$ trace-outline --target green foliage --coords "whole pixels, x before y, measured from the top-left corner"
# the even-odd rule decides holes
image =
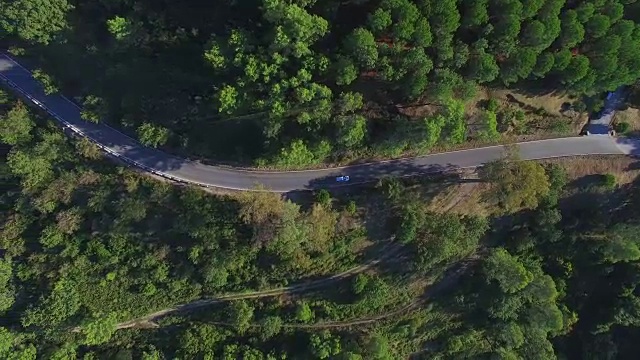
[[[325,189],[320,189],[315,195],[316,201],[320,204],[324,206],[330,206],[332,201],[331,194]]]
[[[261,321],[261,326],[262,324],[263,337],[266,339],[272,338],[280,333],[282,329],[283,322],[281,318],[276,316],[270,316]]]
[[[611,25],[611,19],[605,15],[597,14],[590,18],[587,22],[585,27],[589,35],[594,38],[599,38],[605,35]]]
[[[377,8],[376,11],[369,15],[368,20],[369,27],[376,33],[380,33],[386,30],[392,23],[392,17],[390,11],[381,8]]]
[[[545,197],[549,192],[550,186],[548,178],[543,167],[539,164],[534,162],[520,161],[516,155],[508,155],[506,158],[488,163],[481,169],[480,176],[482,180],[490,183],[492,187],[485,194],[485,200],[498,205],[508,212],[513,212],[523,208],[531,208],[536,207],[541,198]]]
[[[561,202],[567,178],[562,169],[510,160],[483,173],[491,185],[489,200],[511,212],[530,209],[498,220],[429,212],[410,188],[389,180],[379,190],[391,199],[389,212],[397,217],[396,239],[403,247],[405,278],[379,264],[378,275],[358,275],[309,295],[300,291],[296,312],[277,301],[233,302],[197,311],[188,319],[221,322],[220,327],[191,323],[177,313],[159,322],[162,331],[125,331],[112,338],[116,313],[125,320],[190,301],[249,290],[277,288],[349,269],[356,262],[368,236],[354,216],[358,209],[353,201],[340,212],[314,203],[305,208],[266,193],[226,198],[157,183],[103,163],[98,149],[86,140],[70,146],[62,135],[43,124],[34,132],[33,118],[0,93],[3,114],[0,130],[7,160],[0,161],[4,189],[0,194],[0,308],[6,313],[0,335],[0,358],[88,358],[370,359],[433,358],[552,358],[564,356],[606,358],[632,356],[640,317],[637,278],[638,250],[635,195],[625,186],[617,190],[626,202],[620,211],[610,211],[618,197],[599,198],[603,191],[591,192],[585,209],[571,186],[572,198]],[[19,0],[0,5],[0,24],[8,47],[18,38],[12,53],[26,55],[51,76],[36,72],[49,93],[59,86],[85,96],[83,117],[91,122],[106,118],[138,131],[141,140],[151,146],[181,146],[183,151],[237,160],[269,159],[268,165],[295,167],[314,165],[327,159],[347,161],[356,156],[399,156],[467,142],[467,119],[464,101],[474,97],[477,85],[501,82],[536,91],[566,90],[576,98],[635,83],[640,75],[637,5],[632,1],[587,1],[570,3],[559,0],[420,1],[394,0],[326,4],[311,0],[292,1],[270,0],[248,7],[238,2],[204,2],[197,6],[149,6],[145,3],[119,2],[117,6],[83,3],[72,10],[65,1]],[[397,314],[392,310],[415,271],[434,277],[476,251],[483,238],[482,248],[498,248],[479,253],[483,267],[468,266],[428,288],[429,307],[418,304]],[[494,140],[499,124],[523,135],[540,126],[513,108],[499,110],[488,104],[479,135]],[[297,330],[295,323],[382,316],[388,313],[401,315],[329,332]],[[427,116],[390,116],[420,103],[438,111]],[[50,44],[46,47],[19,45],[23,42]],[[86,339],[79,339],[73,328],[79,326]]]
[[[238,92],[236,88],[230,85],[225,85],[219,92],[217,96],[219,104],[219,112],[221,113],[232,114],[236,109],[238,105]]]
[[[84,342],[87,345],[99,345],[108,342],[116,331],[117,318],[116,314],[109,314],[97,317],[85,324],[83,331],[86,336]]]
[[[58,92],[59,90],[55,84],[53,78],[40,69],[35,69],[32,73],[33,77],[41,83],[44,89],[45,94],[50,95]]]
[[[7,329],[3,327],[0,327],[0,356],[5,359],[10,360],[35,360],[37,353],[36,347],[32,344],[25,342],[19,335],[12,333]]]
[[[1,141],[9,145],[23,145],[31,141],[32,138],[31,131],[35,125],[30,116],[26,107],[21,103],[17,103],[7,114],[0,119],[0,141]]]
[[[367,132],[367,119],[361,115],[351,115],[349,116],[344,116],[340,118],[343,124],[338,135],[338,142],[347,148],[356,148],[363,143],[366,138]]]
[[[225,160],[280,166],[282,158],[273,155],[301,139],[318,159],[299,162],[308,166],[327,158],[346,162],[362,156],[401,156],[413,151],[426,152],[436,144],[448,146],[467,141],[460,125],[453,138],[439,121],[425,121],[427,137],[423,143],[414,133],[424,133],[413,115],[401,122],[387,122],[389,105],[404,106],[421,100],[436,105],[446,104],[453,98],[465,101],[475,98],[478,84],[499,83],[550,92],[562,88],[578,96],[609,90],[634,83],[640,75],[639,55],[640,37],[635,33],[634,3],[602,0],[567,4],[561,0],[535,0],[429,1],[387,0],[367,5],[360,0],[341,6],[321,7],[314,1],[291,2],[279,0],[263,0],[251,12],[227,2],[206,4],[203,9],[179,6],[173,14],[162,8],[124,4],[121,8],[108,7],[99,13],[90,5],[71,9],[63,0],[19,0],[2,9],[26,21],[22,24],[4,19],[4,26],[29,28],[57,45],[33,57],[38,62],[46,58],[46,69],[60,84],[81,94],[100,94],[100,98],[87,97],[83,117],[91,122],[104,118],[134,129],[146,123],[168,129],[172,139],[168,145],[179,152]],[[362,93],[363,113],[345,113],[340,95],[356,88]],[[554,122],[554,126],[539,126],[534,119],[530,127],[555,133],[566,131],[566,122]],[[516,134],[528,134],[530,129],[513,126]],[[28,16],[17,8],[38,8]],[[55,89],[48,78],[47,92]],[[181,20],[195,18],[188,26]],[[66,13],[73,22],[66,26]],[[36,27],[40,22],[54,25]],[[363,15],[353,19],[351,12]],[[41,9],[65,9],[45,12]]]
[[[152,147],[156,147],[164,145],[168,141],[169,137],[169,129],[161,126],[148,123],[144,123],[138,127],[137,132],[139,140],[144,145]]]
[[[184,332],[182,334],[179,340],[181,352],[187,357],[194,357],[198,355],[204,357],[212,357],[213,355],[215,346],[225,339],[227,335],[220,329],[208,324],[202,324],[200,325],[192,325]]]
[[[308,148],[304,141],[299,139],[292,141],[288,148],[283,148],[274,162],[279,166],[287,168],[307,166],[313,164],[318,163],[320,159],[316,155],[312,150]]]
[[[485,109],[490,112],[495,112],[497,111],[499,106],[498,101],[494,98],[489,98],[485,106]]]
[[[462,217],[452,214],[439,215],[425,212],[415,205],[405,206],[398,231],[397,239],[412,246],[412,252],[415,257],[415,267],[421,271],[427,271],[436,266],[445,266],[451,262],[458,260],[470,254],[476,249],[479,239],[488,227],[485,219],[469,217]]]
[[[238,301],[233,303],[230,307],[229,315],[232,322],[235,330],[239,333],[244,333],[249,327],[253,318],[254,314],[254,309],[248,302],[244,301]]]
[[[363,28],[357,28],[344,39],[344,44],[343,46],[346,53],[352,58],[356,60],[359,65],[365,68],[371,68],[375,66],[378,58],[378,51],[374,36],[371,32]]]
[[[314,319],[315,315],[313,311],[310,307],[308,303],[304,302],[300,302],[297,306],[295,315],[296,319],[297,320],[303,323],[308,323],[312,321]]]
[[[104,101],[102,98],[92,95],[90,95],[85,98],[83,105],[83,108],[81,112],[81,116],[84,120],[96,123],[100,122],[101,118],[105,116],[105,106]]]
[[[319,359],[327,359],[331,357],[340,353],[341,349],[340,342],[339,338],[332,336],[328,331],[324,331],[319,334],[312,334],[310,337],[310,343],[311,351],[314,356]]]
[[[479,133],[479,137],[484,140],[493,141],[497,140],[501,137],[497,129],[498,125],[497,117],[496,113],[488,110],[481,114],[481,118],[480,120],[483,125],[483,129]]]
[[[6,311],[11,308],[15,300],[15,289],[13,285],[12,278],[12,261],[8,258],[0,259],[0,313],[4,313]]]
[[[336,66],[336,81],[335,81],[337,85],[345,86],[350,84],[358,78],[358,70],[355,65],[354,62],[347,58],[343,57],[338,59]]]
[[[496,281],[501,290],[506,293],[514,293],[523,289],[533,280],[534,276],[515,258],[504,249],[495,249],[485,262],[484,269],[485,276],[488,282]]]
[[[623,134],[628,133],[631,127],[629,123],[625,122],[616,122],[614,126],[615,127],[615,131],[620,134]]]
[[[9,2],[0,7],[0,27],[8,33],[12,33],[27,41],[35,43],[48,44],[58,33],[67,28],[66,14],[74,7],[65,0],[19,0]]]
[[[483,51],[485,50],[481,50],[477,53],[472,55],[471,59],[469,61],[468,72],[468,76],[479,83],[485,83],[490,82],[496,79],[500,70],[495,60],[494,56]]]
[[[106,21],[108,30],[116,40],[123,40],[127,38],[131,34],[132,30],[131,27],[131,23],[127,19],[120,16],[116,16]]]
[[[617,180],[615,176],[615,175],[609,173],[602,175],[602,186],[606,188],[607,189],[615,189],[617,185]]]

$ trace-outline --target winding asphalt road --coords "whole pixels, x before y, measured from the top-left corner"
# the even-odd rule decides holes
[[[348,175],[352,178],[349,184],[372,182],[384,176],[406,176],[464,168],[475,167],[503,156],[503,146],[494,146],[436,154],[412,158],[377,162],[335,168],[298,171],[257,171],[226,167],[205,165],[198,162],[176,157],[158,150],[146,147],[124,134],[102,123],[98,124],[87,122],[81,119],[79,107],[62,95],[46,95],[40,83],[32,77],[31,72],[6,54],[0,54],[0,78],[5,86],[18,93],[28,102],[46,111],[65,127],[91,140],[108,153],[146,171],[183,183],[238,190],[254,190],[262,186],[269,191],[282,192],[340,186],[335,181],[336,175]],[[529,160],[581,155],[621,154],[640,155],[640,145],[633,140],[603,136],[584,136],[519,143],[521,159]]]

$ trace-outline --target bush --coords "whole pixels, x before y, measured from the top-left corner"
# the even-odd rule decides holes
[[[607,189],[614,189],[617,185],[617,181],[616,177],[612,174],[608,173],[609,174],[604,174],[602,177],[602,186]]]
[[[355,215],[357,211],[357,207],[355,201],[351,200],[352,201],[349,201],[346,207],[346,210],[349,214],[354,215]]]
[[[630,124],[626,122],[617,122],[614,126],[615,131],[620,134],[623,134],[629,132],[630,128]]]
[[[320,204],[326,207],[330,205],[331,203],[331,196],[329,192],[325,189],[320,189],[316,194],[316,201]]]
[[[587,108],[587,105],[582,101],[575,101],[572,106],[573,110],[574,110],[580,113],[585,112]]]
[[[498,103],[496,99],[492,98],[491,98],[487,100],[486,105],[486,109],[487,111],[496,112],[496,111],[498,108]]]

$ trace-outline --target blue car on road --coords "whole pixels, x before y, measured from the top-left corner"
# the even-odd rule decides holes
[[[339,182],[347,182],[351,179],[350,178],[349,176],[338,176],[337,178],[336,176],[336,181]]]

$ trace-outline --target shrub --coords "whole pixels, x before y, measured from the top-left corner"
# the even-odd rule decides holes
[[[349,201],[346,207],[346,210],[349,214],[354,215],[355,215],[357,211],[357,207],[355,201],[351,200],[352,201]]]
[[[615,130],[617,133],[622,134],[627,133],[630,129],[630,124],[626,122],[617,122],[614,126]]]
[[[492,98],[491,98],[487,100],[486,105],[486,110],[492,112],[496,112],[496,111],[498,108],[498,103],[496,99]]]
[[[602,186],[607,189],[615,189],[615,188],[617,184],[617,180],[615,176],[613,174],[607,173],[602,176]]]
[[[329,192],[325,189],[320,189],[316,194],[316,201],[320,204],[324,206],[329,206],[331,203],[331,196]]]

